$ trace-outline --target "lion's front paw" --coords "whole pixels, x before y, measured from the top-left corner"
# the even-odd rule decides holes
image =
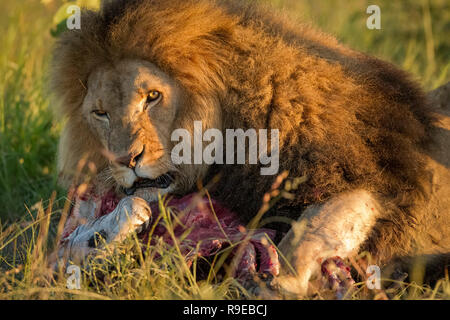
[[[282,293],[288,296],[301,297],[307,296],[310,283],[310,280],[315,276],[320,274],[321,260],[321,253],[324,251],[320,241],[303,241],[296,249],[289,258],[293,264],[292,267],[296,270],[296,275],[283,275],[277,279],[277,283]]]
[[[288,295],[293,295],[296,297],[301,297],[308,296],[317,291],[325,288],[324,283],[328,283],[329,287],[334,290],[338,299],[341,299],[352,285],[353,281],[350,274],[350,270],[344,262],[338,256],[343,251],[338,249],[343,246],[339,242],[332,239],[319,236],[315,234],[307,234],[304,238],[296,247],[292,252],[290,259],[296,272],[296,276],[290,276],[281,277],[278,281],[280,288]],[[342,256],[347,257],[347,251]]]
[[[277,277],[274,281],[274,285],[282,296],[289,298],[294,298],[294,299],[306,297],[308,295],[309,281],[311,277],[311,272],[306,271],[302,272],[295,276],[289,275],[284,275]]]
[[[297,276],[283,276],[276,279],[276,284],[283,295],[295,298],[304,297],[312,294],[314,290],[331,289],[336,299],[343,299],[351,290],[355,282],[352,277],[348,265],[339,257],[327,258],[322,264],[315,261],[311,263],[309,268],[304,265],[304,268],[300,269]],[[311,280],[317,276],[316,281]]]

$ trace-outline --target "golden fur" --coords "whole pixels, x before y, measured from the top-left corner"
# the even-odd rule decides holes
[[[384,208],[384,216],[377,223],[365,246],[382,261],[398,256],[427,251],[431,253],[448,252],[450,244],[447,212],[437,218],[422,207],[430,196],[431,185],[426,153],[433,121],[425,95],[419,86],[409,75],[390,64],[344,47],[333,38],[296,22],[270,9],[240,1],[186,0],[159,0],[125,1],[106,1],[100,12],[82,11],[82,29],[66,32],[58,42],[54,54],[52,73],[53,90],[60,99],[62,114],[69,120],[61,141],[60,160],[63,178],[70,181],[81,157],[87,154],[100,170],[107,168],[107,161],[99,151],[101,147],[79,112],[85,98],[89,76],[99,66],[107,64],[114,65],[125,59],[137,59],[151,62],[180,85],[185,95],[185,104],[173,122],[190,129],[194,120],[203,120],[211,127],[219,122],[222,128],[280,129],[280,172],[287,169],[291,177],[307,176],[307,182],[298,189],[294,199],[281,201],[268,214],[297,218],[307,206],[325,201],[332,196],[349,190],[364,189],[377,195]],[[237,165],[233,166],[210,166],[207,176],[201,176],[206,182],[220,172],[221,178],[214,188],[212,195],[240,214],[244,221],[249,221],[260,207],[263,194],[270,189],[274,177],[261,176],[259,166]],[[190,167],[183,171],[188,183],[178,192],[182,193],[194,188],[199,173]],[[432,229],[439,223],[441,229]]]

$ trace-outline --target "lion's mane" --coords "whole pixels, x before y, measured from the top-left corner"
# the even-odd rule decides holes
[[[113,62],[125,58],[138,58],[150,61],[177,80],[193,98],[191,114],[192,121],[212,116],[206,111],[208,104],[220,104],[223,128],[280,129],[280,171],[288,170],[291,177],[307,176],[307,182],[300,186],[293,199],[280,201],[268,214],[297,218],[305,206],[319,203],[340,192],[360,188],[374,192],[384,201],[387,213],[375,229],[368,246],[381,241],[401,250],[408,249],[401,232],[391,232],[414,226],[415,212],[409,208],[426,195],[424,163],[421,153],[428,140],[427,129],[431,122],[424,93],[408,75],[390,64],[344,47],[332,37],[314,30],[268,8],[239,1],[185,0],[156,0],[126,1],[105,1],[100,12],[82,11],[81,30],[67,31],[57,43],[53,60],[52,75],[53,90],[61,100],[61,111],[69,120],[61,153],[63,173],[75,165],[95,143],[78,112],[86,92],[85,85],[92,70],[106,61]],[[221,180],[214,186],[213,194],[248,222],[260,207],[263,194],[269,190],[275,177],[260,176],[260,167],[252,165],[212,166],[208,178],[221,172]],[[101,158],[97,156],[98,166],[102,167]]]

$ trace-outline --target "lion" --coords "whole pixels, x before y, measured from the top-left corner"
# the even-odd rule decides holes
[[[76,174],[80,161],[95,169],[95,185],[100,191],[115,188],[122,198],[122,207],[141,215],[129,228],[136,228],[145,220],[146,204],[165,194],[180,196],[196,190],[198,182],[211,186],[211,196],[238,213],[243,222],[251,222],[260,208],[264,194],[270,189],[276,177],[260,175],[260,165],[174,164],[171,154],[174,144],[170,134],[180,127],[193,133],[194,121],[201,121],[204,129],[279,129],[279,172],[288,172],[290,177],[304,177],[306,181],[290,192],[292,196],[279,201],[264,216],[292,219],[292,224],[277,222],[270,224],[282,235],[277,241],[280,249],[297,271],[297,276],[281,275],[280,286],[300,295],[307,294],[310,279],[320,270],[320,261],[336,256],[346,258],[367,250],[379,266],[387,266],[390,262],[419,256],[439,257],[450,252],[450,184],[448,131],[450,127],[447,108],[444,115],[435,110],[419,84],[408,74],[391,64],[346,47],[333,38],[268,7],[252,2],[228,0],[115,0],[103,2],[99,12],[81,10],[81,29],[66,31],[55,45],[52,66],[52,89],[59,101],[58,110],[67,121],[59,145],[58,166],[63,186],[79,183],[82,175]]]

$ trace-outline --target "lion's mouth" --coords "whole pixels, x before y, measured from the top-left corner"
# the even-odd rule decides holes
[[[145,179],[141,178],[136,181],[132,187],[123,189],[124,193],[128,196],[132,195],[139,189],[149,188],[166,189],[174,182],[174,175],[171,173],[167,173],[163,175],[162,175],[155,179]]]

